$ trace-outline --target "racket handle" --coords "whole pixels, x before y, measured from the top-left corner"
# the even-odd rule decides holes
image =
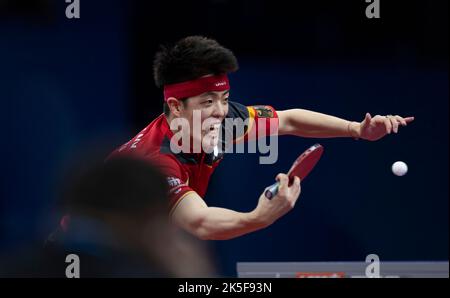
[[[273,184],[266,189],[265,194],[266,198],[271,199],[275,196],[277,195],[279,187],[279,182],[277,182]]]

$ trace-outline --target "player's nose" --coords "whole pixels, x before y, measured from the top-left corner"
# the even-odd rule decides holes
[[[214,117],[221,118],[225,118],[226,114],[227,113],[226,108],[222,103],[218,102],[217,102],[214,107],[214,110],[212,116]]]

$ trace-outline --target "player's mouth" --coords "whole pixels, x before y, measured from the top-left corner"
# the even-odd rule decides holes
[[[210,137],[214,138],[218,138],[219,137],[219,133],[221,125],[221,123],[216,123],[211,125],[205,130],[205,134],[209,136]]]

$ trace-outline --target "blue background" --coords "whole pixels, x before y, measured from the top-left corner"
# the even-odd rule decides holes
[[[189,34],[203,34],[214,38],[234,51],[240,63],[240,70],[230,76],[232,86],[231,99],[246,104],[269,104],[280,110],[297,107],[313,110],[360,122],[366,113],[415,116],[416,120],[406,128],[377,142],[357,141],[350,139],[309,139],[285,136],[279,139],[279,158],[275,165],[260,165],[256,154],[236,154],[227,156],[213,176],[206,199],[209,205],[244,211],[253,210],[264,187],[272,183],[277,173],[286,171],[299,153],[318,141],[325,146],[324,156],[314,171],[302,185],[302,194],[294,210],[268,228],[233,240],[210,242],[221,273],[234,276],[236,261],[335,261],[364,260],[366,255],[376,252],[382,260],[448,260],[448,3],[444,1],[400,1],[396,4],[383,3],[381,20],[369,20],[364,17],[365,1],[351,1],[338,4],[334,1],[298,5],[282,1],[81,1],[81,20],[65,19],[64,1],[32,1],[20,5],[8,0],[0,8],[0,84],[2,144],[1,148],[2,168],[0,211],[0,253],[7,253],[30,244],[41,243],[57,223],[56,203],[58,196],[58,186],[68,165],[94,147],[107,153],[133,136],[162,111],[162,95],[152,82],[151,63],[158,44],[175,40]],[[392,163],[398,160],[408,163],[409,171],[405,177],[395,177],[390,170]]]

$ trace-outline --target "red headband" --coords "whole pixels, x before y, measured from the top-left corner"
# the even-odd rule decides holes
[[[197,79],[174,84],[166,85],[164,87],[164,99],[166,102],[169,97],[173,97],[179,99],[195,96],[199,95],[206,92],[215,91],[224,91],[230,89],[229,82],[227,75],[223,73],[223,75],[210,76]]]

